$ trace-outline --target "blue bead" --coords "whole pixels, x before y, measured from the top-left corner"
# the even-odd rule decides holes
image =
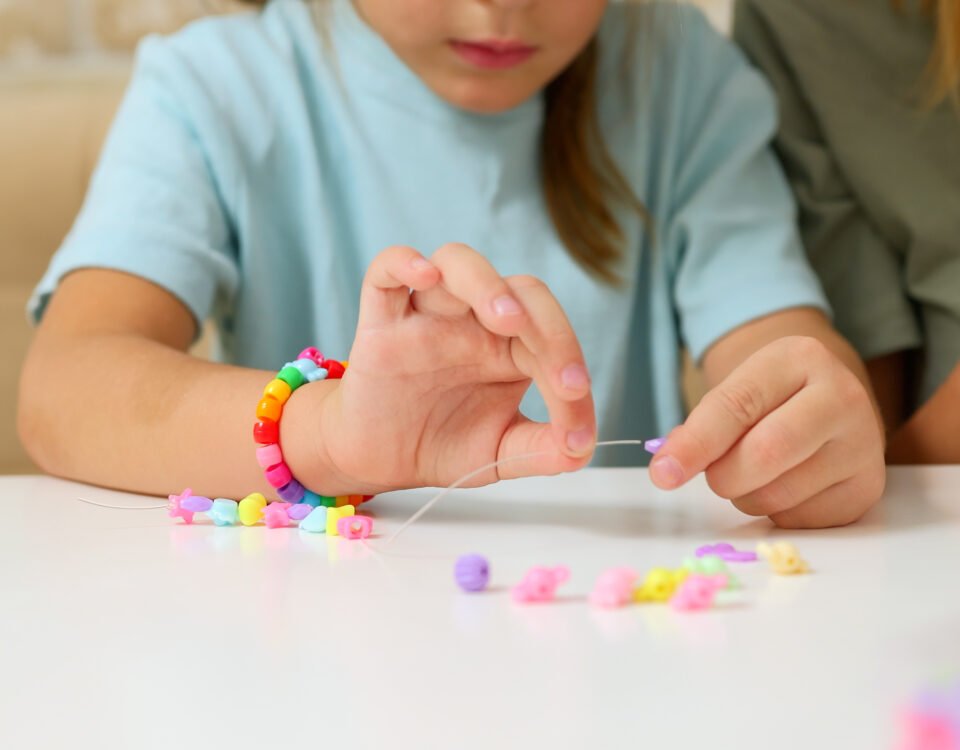
[[[229,499],[219,498],[214,501],[211,508],[207,513],[217,526],[228,526],[235,525],[238,521],[239,517],[238,502]]]
[[[321,504],[319,495],[310,491],[305,489],[303,497],[300,502],[304,504],[309,505],[314,508],[318,507]]]
[[[313,509],[309,515],[300,522],[299,529],[312,533],[326,533],[327,507],[320,506]]]

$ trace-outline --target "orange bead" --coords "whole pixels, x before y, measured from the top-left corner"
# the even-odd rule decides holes
[[[292,392],[291,386],[283,380],[275,378],[268,383],[263,392],[263,396],[275,399],[281,405],[285,404]]]
[[[275,421],[279,421],[282,411],[282,404],[272,397],[264,397],[258,404],[256,410],[256,416],[261,419],[269,419]]]
[[[352,504],[350,501],[351,496],[337,496],[335,499],[336,507],[343,507]]]

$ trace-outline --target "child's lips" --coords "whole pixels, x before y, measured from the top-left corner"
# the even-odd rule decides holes
[[[472,41],[455,39],[450,42],[450,46],[460,57],[473,66],[485,69],[507,69],[521,64],[530,58],[538,49],[534,46],[512,40],[486,40]]]

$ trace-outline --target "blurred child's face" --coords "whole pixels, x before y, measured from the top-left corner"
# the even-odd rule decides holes
[[[452,104],[474,112],[495,113],[517,106],[543,88],[571,62],[596,32],[608,0],[354,0],[359,13],[405,63],[438,95]]]

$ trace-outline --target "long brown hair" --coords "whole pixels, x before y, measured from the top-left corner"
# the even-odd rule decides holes
[[[949,98],[960,105],[960,0],[920,0],[920,8],[935,24],[935,42],[928,64],[927,71],[930,87],[929,96],[931,104],[937,104]],[[892,0],[895,8],[902,11],[907,4],[906,0]]]
[[[547,86],[545,93],[545,115],[540,144],[540,168],[544,200],[557,234],[573,258],[592,275],[614,285],[621,281],[616,267],[623,256],[625,237],[614,211],[616,206],[624,207],[640,215],[649,229],[650,223],[646,209],[612,159],[600,128],[596,98],[596,82],[599,54],[597,40],[593,39],[564,71]],[[265,6],[270,0],[239,0],[248,4]]]

